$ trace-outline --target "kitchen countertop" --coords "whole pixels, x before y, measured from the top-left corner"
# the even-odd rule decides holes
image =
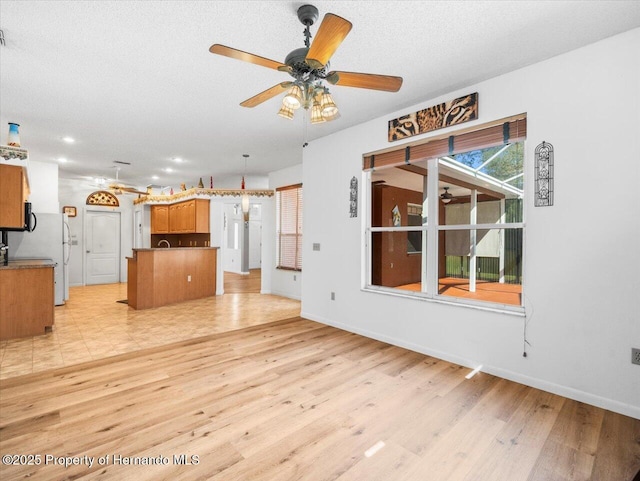
[[[50,259],[9,259],[8,265],[4,265],[4,262],[0,263],[0,270],[17,269],[25,269],[44,268],[55,267],[57,263]]]
[[[154,251],[177,250],[186,250],[207,249],[218,249],[220,248],[215,246],[207,247],[203,247],[205,246],[199,247],[195,246],[191,247],[186,247],[183,246],[179,247],[174,247],[166,248],[168,247],[150,248],[135,248],[131,250],[136,251]]]

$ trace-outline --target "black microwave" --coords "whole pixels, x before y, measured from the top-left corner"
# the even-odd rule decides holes
[[[5,231],[26,231],[30,232],[36,229],[37,221],[36,215],[32,211],[32,206],[30,202],[24,202],[24,225],[21,227],[8,227],[0,226],[0,230]]]
[[[23,230],[30,232],[35,230],[37,223],[37,219],[36,215],[32,211],[32,204],[29,202],[25,202],[24,209],[24,222],[25,222]]]

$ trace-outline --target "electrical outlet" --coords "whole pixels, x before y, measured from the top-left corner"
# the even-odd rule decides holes
[[[640,348],[632,348],[632,358],[631,362],[634,364],[640,365]]]
[[[313,243],[313,251],[320,251],[320,243]]]
[[[293,281],[296,281],[297,279],[297,277],[294,273],[293,277]]]
[[[335,300],[335,292],[331,292],[331,300]]]
[[[189,274],[187,277],[187,281],[190,282],[191,282],[191,277]]]

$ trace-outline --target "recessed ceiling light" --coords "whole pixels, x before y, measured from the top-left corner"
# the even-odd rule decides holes
[[[59,163],[64,163],[68,162],[68,159],[61,157],[57,159]]]
[[[159,176],[155,175],[154,174],[151,178],[153,179],[151,180],[158,180],[159,178]]]
[[[76,140],[68,136],[66,136],[62,138],[63,141],[67,143],[74,143],[75,141]]]
[[[175,157],[177,158],[172,159],[177,163],[179,163],[183,162],[183,159],[181,158]]]
[[[173,172],[173,169],[171,168],[166,168],[162,170],[166,171],[165,172],[169,173]]]

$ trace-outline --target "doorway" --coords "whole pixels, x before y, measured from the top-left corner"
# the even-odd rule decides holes
[[[261,203],[250,203],[249,222],[245,224],[239,203],[224,205],[223,261],[224,275],[224,293],[260,293],[261,289],[262,207]],[[249,238],[245,243],[247,234]]]
[[[239,204],[224,204],[224,221],[223,248],[223,271],[241,274],[241,249],[242,243],[241,239],[243,223],[242,214]]]
[[[85,284],[88,285],[116,283],[120,282],[120,212],[87,210],[85,216]]]

